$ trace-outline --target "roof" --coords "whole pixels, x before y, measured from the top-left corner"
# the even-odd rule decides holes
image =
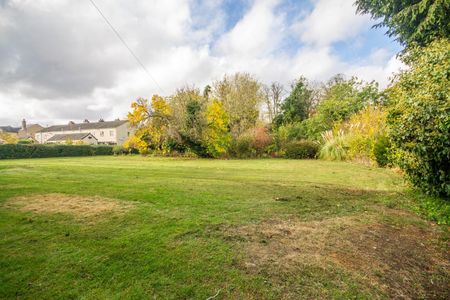
[[[15,128],[17,127],[7,126],[0,126],[0,131],[6,132],[9,133],[19,133],[17,132],[21,129],[19,127]]]
[[[56,125],[45,128],[37,132],[44,132],[67,131],[80,130],[99,129],[116,128],[128,122],[127,120],[117,120],[115,121],[94,122],[90,123],[80,123],[74,124],[76,123],[65,125]]]
[[[29,124],[31,125],[27,125],[26,129],[20,129],[18,133],[18,135],[20,139],[29,138],[34,138],[35,133],[39,131],[44,128],[41,125],[37,124]]]
[[[88,133],[75,133],[73,134],[57,134],[53,136],[49,139],[47,140],[48,142],[57,141],[68,141],[66,140],[76,141],[81,140],[88,136],[92,136],[95,140],[95,138],[92,134]]]

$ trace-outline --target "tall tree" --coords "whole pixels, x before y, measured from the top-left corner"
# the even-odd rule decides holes
[[[225,110],[229,116],[230,120],[229,125],[234,138],[242,134],[242,133],[255,126],[257,120],[259,115],[259,106],[264,100],[264,96],[260,83],[250,75],[246,73],[237,73],[231,76],[225,75],[223,79],[214,83],[213,90],[215,98],[222,102]]]
[[[284,101],[281,105],[280,110],[281,111],[280,115],[276,118],[274,123],[277,125],[292,123],[296,122],[300,122],[308,118],[313,102],[313,89],[309,85],[308,81],[305,77],[301,77],[292,84],[292,90],[290,94]]]
[[[395,37],[404,45],[408,47],[414,45],[424,46],[436,39],[450,37],[450,0],[397,0],[393,1],[379,0],[356,0],[357,11],[360,13],[367,13],[371,14],[373,19],[381,19],[381,22],[374,26],[379,27],[384,26],[388,28],[387,33],[390,37]]]
[[[183,87],[185,88],[178,89],[173,97],[171,97],[170,104],[173,112],[171,122],[172,126],[178,135],[179,142],[183,144],[201,156],[201,147],[202,131],[205,126],[206,122],[204,115],[204,111],[206,106],[206,99],[202,96],[197,88],[193,87]]]

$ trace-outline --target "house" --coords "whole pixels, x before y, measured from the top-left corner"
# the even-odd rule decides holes
[[[54,135],[46,141],[46,143],[67,144],[79,144],[96,145],[98,144],[98,140],[90,133],[73,133],[71,134],[58,134]]]
[[[53,137],[57,135],[77,134],[84,133],[84,134],[89,133],[96,139],[98,144],[122,145],[127,138],[134,133],[134,128],[130,127],[127,120],[123,120],[105,121],[101,119],[97,122],[90,122],[87,120],[81,123],[70,122],[66,125],[56,125],[41,129],[34,135],[37,142],[42,144],[47,142],[54,143],[58,142],[61,143],[66,140],[62,137]],[[51,137],[54,139],[50,141]]]
[[[34,142],[36,142],[35,136],[36,132],[37,132],[45,128],[38,124],[33,124],[27,125],[26,121],[24,118],[22,121],[22,126],[18,131],[18,138],[21,140],[31,140]]]

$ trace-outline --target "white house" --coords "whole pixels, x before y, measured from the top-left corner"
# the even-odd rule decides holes
[[[127,138],[134,133],[134,129],[130,127],[127,120],[103,121],[102,119],[98,122],[90,122],[86,120],[82,123],[75,123],[71,121],[66,125],[56,125],[45,128],[42,129],[35,134],[35,138],[38,143],[64,143],[67,139],[67,135],[70,134],[90,133],[94,137],[98,144],[122,145]],[[61,136],[66,134],[66,137]],[[78,135],[77,138],[81,138]],[[92,137],[90,140],[93,141]]]

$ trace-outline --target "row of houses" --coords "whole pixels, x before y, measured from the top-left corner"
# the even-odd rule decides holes
[[[36,143],[45,144],[53,143],[58,144],[72,143],[93,144],[98,144],[121,145],[126,141],[128,137],[134,133],[134,129],[130,127],[128,121],[117,119],[113,121],[105,121],[101,119],[97,122],[92,122],[85,120],[81,123],[76,123],[72,121],[64,125],[56,125],[45,127],[38,124],[27,125],[26,120],[22,120],[22,127],[0,126],[0,132],[15,136],[18,140],[31,140]],[[2,143],[1,138],[0,143]]]

